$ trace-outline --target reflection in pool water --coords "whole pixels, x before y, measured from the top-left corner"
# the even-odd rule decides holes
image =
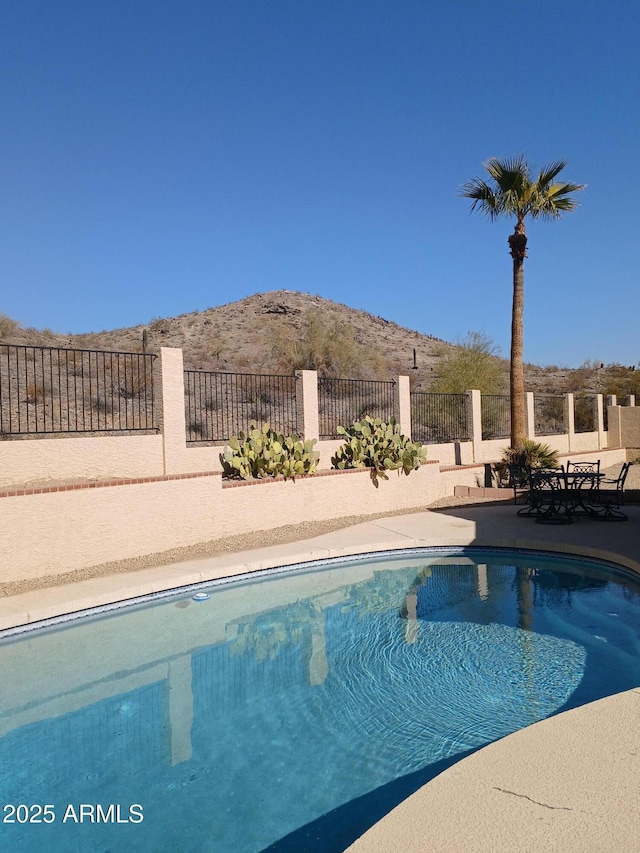
[[[587,560],[579,562],[520,552],[481,551],[435,552],[429,550],[359,559],[208,588],[209,600],[193,601],[193,590],[171,598],[4,640],[0,646],[1,696],[0,715],[0,795],[3,804],[50,805],[47,823],[26,822],[0,823],[1,849],[59,851],[113,850],[182,851],[341,850],[394,805],[449,764],[478,747],[554,713],[640,684],[638,621],[640,581]]]

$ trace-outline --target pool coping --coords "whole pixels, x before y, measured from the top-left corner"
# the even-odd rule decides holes
[[[389,813],[349,848],[356,853],[376,853],[380,850],[487,853],[498,850],[544,853],[551,849],[602,851],[635,849],[640,829],[640,810],[636,809],[640,775],[636,735],[640,721],[640,687],[552,717],[491,744],[449,768]],[[485,504],[380,518],[297,542],[178,563],[28,592],[0,599],[0,630],[174,588],[317,560],[424,547],[480,547],[542,550],[606,560],[640,574],[640,507],[628,507],[629,523],[619,524],[590,522],[558,527],[537,525],[530,519],[517,519],[514,507]]]

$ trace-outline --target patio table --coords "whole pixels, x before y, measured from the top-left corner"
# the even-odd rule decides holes
[[[586,502],[588,495],[593,493],[599,481],[604,475],[599,472],[552,470],[532,470],[530,477],[530,503],[527,510],[521,509],[518,514],[534,516],[538,523],[566,524],[572,522],[578,515],[595,515],[597,510]]]

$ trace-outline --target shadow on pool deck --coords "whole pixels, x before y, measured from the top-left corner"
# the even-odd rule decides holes
[[[635,569],[640,568],[640,506],[630,505],[624,507],[629,521],[619,522],[605,521],[582,517],[567,525],[546,525],[536,523],[535,517],[517,516],[517,508],[511,502],[506,505],[489,504],[436,509],[433,514],[451,519],[452,525],[460,526],[466,523],[473,526],[474,536],[473,544],[508,544],[512,547],[534,547],[600,557],[604,557]],[[469,526],[466,533],[472,533]]]

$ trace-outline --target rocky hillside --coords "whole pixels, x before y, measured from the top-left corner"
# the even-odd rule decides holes
[[[283,290],[252,295],[239,301],[171,318],[156,318],[146,325],[82,335],[62,335],[47,331],[22,328],[8,318],[0,318],[0,341],[8,343],[124,351],[156,351],[163,346],[183,348],[186,368],[225,371],[266,373],[287,371],[275,343],[288,337],[293,341],[300,337],[310,315],[328,326],[339,324],[350,329],[356,342],[375,355],[375,375],[382,379],[401,373],[411,376],[413,389],[426,390],[439,374],[438,366],[444,354],[455,346],[429,335],[407,329],[381,317],[313,295]],[[526,367],[527,390],[554,393],[567,391],[610,392],[612,382],[629,382],[631,373],[628,368],[601,368],[597,366],[575,370],[536,367],[530,365]]]

